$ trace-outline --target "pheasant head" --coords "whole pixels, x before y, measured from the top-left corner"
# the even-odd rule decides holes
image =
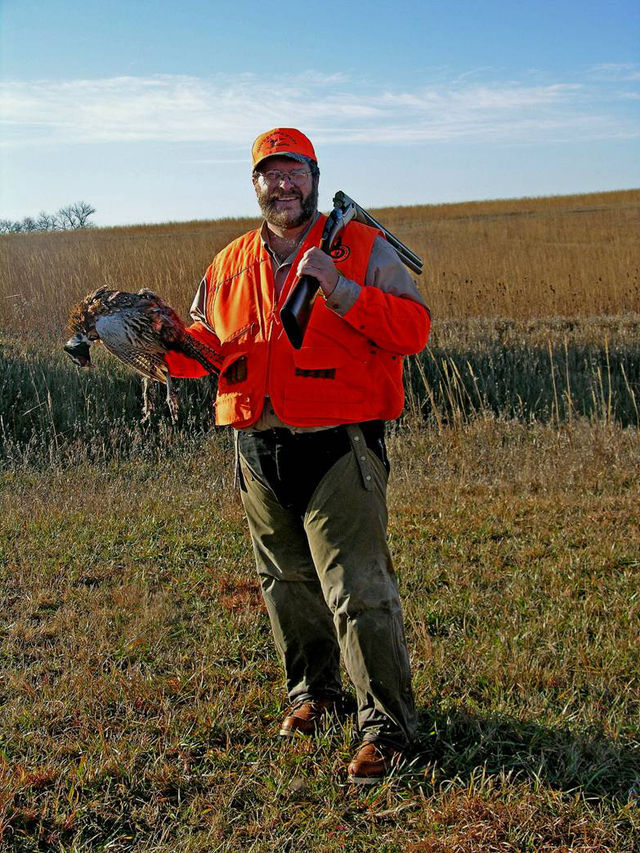
[[[102,297],[107,293],[113,293],[104,287],[100,287],[72,308],[68,323],[68,330],[73,336],[65,343],[64,350],[71,358],[76,365],[82,367],[91,367],[90,346],[101,339],[96,329],[96,320],[102,305]]]

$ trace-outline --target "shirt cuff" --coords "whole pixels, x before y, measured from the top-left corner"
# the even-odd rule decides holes
[[[336,284],[332,292],[325,300],[327,306],[336,313],[342,316],[346,314],[355,303],[360,295],[361,287],[355,282],[340,275]]]

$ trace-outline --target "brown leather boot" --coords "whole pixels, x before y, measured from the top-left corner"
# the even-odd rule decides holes
[[[313,735],[318,729],[321,723],[328,713],[336,709],[336,700],[329,698],[317,698],[292,707],[283,721],[279,734],[282,736],[291,737],[298,733],[305,735]]]
[[[394,769],[399,766],[405,756],[405,752],[402,748],[383,741],[371,741],[363,743],[349,765],[348,770],[349,781],[356,784],[369,785],[378,783]]]

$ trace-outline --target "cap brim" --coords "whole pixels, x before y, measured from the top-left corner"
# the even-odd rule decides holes
[[[254,169],[267,160],[274,157],[279,157],[290,158],[306,165],[315,164],[315,161],[311,158],[295,152],[276,152],[265,156],[255,163],[253,167]]]

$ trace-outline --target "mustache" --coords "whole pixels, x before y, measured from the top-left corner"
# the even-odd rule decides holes
[[[292,190],[288,192],[275,191],[268,196],[268,202],[271,202],[285,198],[295,197],[302,201],[302,193],[297,190]]]

